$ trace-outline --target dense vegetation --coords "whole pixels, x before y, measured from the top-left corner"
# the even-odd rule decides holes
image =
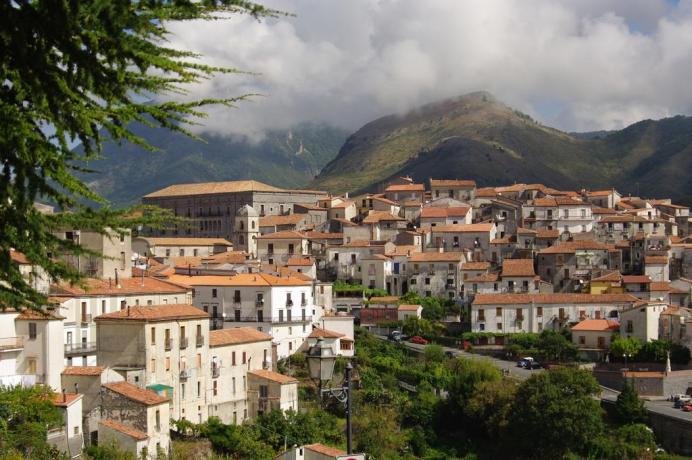
[[[578,137],[544,126],[495,100],[490,94],[482,92],[420,107],[404,116],[392,115],[370,122],[349,137],[336,158],[323,169],[312,185],[336,192],[376,189],[392,176],[409,175],[421,182],[431,177],[475,179],[480,186],[491,186],[518,182],[541,183],[561,189],[600,188],[616,187],[623,193],[644,193],[648,196],[668,196],[685,203],[692,202],[692,184],[689,180],[689,173],[692,169],[692,118],[679,116],[658,121],[647,120],[599,137]]]

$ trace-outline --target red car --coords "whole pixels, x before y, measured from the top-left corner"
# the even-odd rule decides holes
[[[682,407],[682,411],[688,412],[692,411],[692,405],[688,404],[689,405],[685,405]]]
[[[417,344],[426,345],[428,344],[428,340],[425,339],[419,336],[414,336],[409,340],[413,343]]]

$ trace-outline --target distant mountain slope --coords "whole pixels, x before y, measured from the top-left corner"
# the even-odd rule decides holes
[[[104,149],[103,158],[89,163],[88,167],[100,172],[82,176],[92,188],[116,204],[121,205],[137,202],[145,194],[175,183],[231,180],[238,179],[253,179],[281,187],[302,187],[307,185],[327,162],[335,156],[348,133],[344,130],[321,124],[302,124],[289,131],[278,131],[268,132],[264,140],[256,144],[230,138],[203,134],[206,143],[194,140],[180,134],[161,129],[153,129],[140,125],[134,126],[133,131],[161,150],[156,152],[150,152],[131,144],[120,146],[108,142]]]
[[[430,177],[445,178],[473,178],[482,186],[522,182],[540,182],[553,187],[566,189],[607,187],[614,185],[624,193],[636,193],[638,187],[643,195],[668,196],[684,201],[692,199],[692,117],[678,117],[657,121],[643,121],[619,131],[592,133],[576,136],[539,124],[528,116],[506,106],[486,92],[477,92],[451,100],[424,106],[403,116],[387,116],[367,124],[348,138],[335,159],[325,166],[311,186],[336,192],[376,190],[389,178],[407,173],[420,182]]]

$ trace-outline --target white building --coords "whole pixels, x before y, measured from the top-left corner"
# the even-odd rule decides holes
[[[284,358],[295,352],[302,346],[311,330],[311,324],[319,320],[318,311],[314,304],[313,287],[311,281],[292,276],[282,277],[261,273],[256,274],[238,274],[234,276],[194,276],[174,275],[170,277],[171,281],[194,288],[193,304],[211,314],[213,326],[233,327],[248,326],[271,335],[276,345],[278,359]]]

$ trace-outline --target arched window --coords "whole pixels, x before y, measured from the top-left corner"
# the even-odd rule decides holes
[[[245,229],[244,228],[244,224],[243,221],[240,221],[239,228],[241,230]]]
[[[254,230],[256,226],[256,222],[254,220],[251,222],[251,226],[253,230]]]

